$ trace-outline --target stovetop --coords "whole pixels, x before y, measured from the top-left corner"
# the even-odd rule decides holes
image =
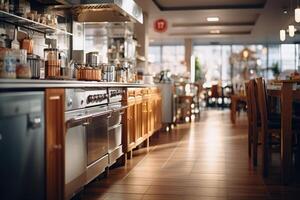
[[[80,89],[74,88],[70,89],[66,89],[65,92],[66,96],[65,97],[65,110],[72,110],[85,108],[100,105],[104,105],[108,103],[108,96],[107,89],[96,89],[90,88],[92,89],[83,88],[85,89],[79,88]]]

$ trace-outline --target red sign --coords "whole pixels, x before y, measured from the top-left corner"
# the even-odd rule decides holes
[[[155,21],[154,24],[154,29],[156,32],[160,32],[161,33],[166,32],[167,28],[167,21],[163,19],[159,19]]]

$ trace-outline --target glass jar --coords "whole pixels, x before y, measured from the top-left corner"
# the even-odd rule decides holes
[[[14,54],[13,50],[6,48],[0,48],[0,78],[12,78],[12,79],[16,78],[16,58]]]
[[[16,59],[16,74],[17,78],[20,78],[27,79],[31,78],[31,70],[30,66],[27,63],[27,51],[23,49],[19,50],[14,50]]]
[[[60,65],[59,54],[59,50],[55,48],[46,48],[48,49],[44,49],[45,67],[45,74],[46,78],[55,79],[60,77]]]

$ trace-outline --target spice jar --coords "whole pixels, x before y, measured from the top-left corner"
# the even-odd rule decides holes
[[[16,58],[14,54],[14,51],[10,49],[4,48],[0,48],[0,78],[16,78]]]
[[[16,62],[16,74],[17,78],[21,78],[26,79],[24,78],[28,79],[31,78],[31,70],[29,65],[27,65],[27,51],[23,49],[19,50],[15,50]]]
[[[45,65],[45,72],[46,78],[55,79],[60,78],[60,68],[59,53],[58,49],[54,48],[47,48],[49,49],[44,49]]]

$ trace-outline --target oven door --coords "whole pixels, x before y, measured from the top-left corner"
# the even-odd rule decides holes
[[[108,137],[108,119],[110,115],[110,111],[109,111],[107,106],[103,107],[91,108],[86,113],[90,113],[90,117],[88,121],[88,125],[86,126],[87,142],[87,164],[88,166],[95,162],[99,159],[104,156],[108,153],[108,147],[107,143]]]
[[[85,131],[85,127],[88,123],[88,117],[84,117],[84,109],[81,110],[65,112],[66,124],[67,131],[66,129],[65,150],[65,199],[69,199],[74,196],[77,192],[81,190],[85,184],[86,180],[86,176],[85,172],[86,170],[87,156],[86,135]]]
[[[92,113],[88,123],[90,123],[86,126],[87,144],[87,183],[89,182],[101,174],[108,166],[108,146],[107,142],[108,138],[108,117],[110,116],[110,112],[107,107],[99,108],[94,109],[94,108],[89,109],[88,113]]]

